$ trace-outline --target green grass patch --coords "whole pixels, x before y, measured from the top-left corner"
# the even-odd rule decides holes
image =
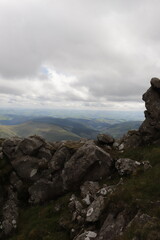
[[[64,240],[68,240],[69,238],[69,230],[72,226],[70,222],[71,217],[67,206],[69,201],[70,195],[71,194],[68,194],[64,196],[55,201],[51,201],[51,202],[44,205],[41,205],[33,206],[21,209],[20,212],[18,228],[16,235],[9,239],[12,240]],[[58,203],[60,206],[60,211],[56,212],[55,207]],[[63,219],[63,227],[60,223],[61,219]]]

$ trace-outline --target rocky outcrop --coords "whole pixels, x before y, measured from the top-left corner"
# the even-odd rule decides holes
[[[121,144],[123,144],[123,149],[130,148],[135,148],[142,145],[146,144],[150,144],[154,142],[159,142],[160,138],[160,79],[156,78],[152,78],[150,82],[151,83],[151,87],[144,93],[142,99],[143,99],[145,103],[146,111],[144,112],[145,116],[145,120],[137,131],[129,131],[121,140]]]
[[[145,120],[140,127],[139,131],[140,131],[143,141],[143,142],[150,143],[159,139],[160,139],[160,89],[159,87],[160,83],[160,79],[156,78],[152,78],[151,81],[151,86],[143,96],[143,100],[145,101],[145,105],[147,110],[145,112]]]

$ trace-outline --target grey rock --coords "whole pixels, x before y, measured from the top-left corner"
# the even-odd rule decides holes
[[[16,227],[17,229],[18,212],[18,205],[17,194],[13,192],[13,191],[10,187],[8,190],[8,198],[4,206],[3,205],[2,213],[3,217],[2,226],[2,230],[4,231],[5,235],[9,235]]]
[[[46,147],[42,147],[39,149],[37,157],[41,159],[45,159],[49,161],[51,160],[52,156],[51,150],[49,149],[45,146]]]
[[[99,233],[96,239],[97,240],[113,240],[122,233],[126,225],[125,214],[124,210],[122,213],[121,211],[118,215],[110,214],[108,215],[102,227],[101,228]]]
[[[34,157],[28,156],[24,156],[18,159],[14,159],[16,160],[12,161],[12,165],[18,176],[24,180],[28,180],[33,181],[37,180],[40,176],[40,174],[38,172],[39,165],[40,163],[40,159]]]
[[[160,89],[160,79],[159,79],[155,77],[156,78],[152,78],[151,81],[151,86],[155,88]]]
[[[89,222],[96,222],[99,218],[105,207],[104,197],[100,196],[98,198],[94,200],[90,206],[88,208],[86,216],[86,221]]]
[[[17,137],[12,137],[14,138],[6,139],[2,144],[2,149],[4,154],[11,160],[15,159],[15,158],[23,156],[23,155],[22,151],[17,147],[19,147],[19,143],[20,143],[22,139],[21,139]]]
[[[20,180],[16,173],[13,171],[10,176],[10,183],[17,192],[20,192],[21,191],[23,187],[23,183],[22,180]]]
[[[74,189],[78,186],[79,186],[82,181],[89,180],[94,181],[102,178],[111,174],[111,168],[113,161],[110,155],[100,148],[93,143],[89,144],[86,144],[79,148],[75,154],[70,158],[68,162],[66,162],[64,168],[62,172],[62,177],[65,189]]]
[[[80,187],[81,191],[81,195],[83,199],[84,198],[88,195],[92,196],[92,198],[94,198],[97,192],[100,188],[99,184],[100,183],[91,181],[87,181]]]
[[[136,172],[137,168],[142,164],[140,162],[132,160],[133,159],[125,158],[120,158],[122,159],[118,159],[115,164],[115,168],[119,171],[118,172],[121,176],[125,175],[129,175]]]
[[[61,180],[60,176],[57,176],[51,181],[50,181],[46,179],[40,179],[31,186],[28,191],[29,191],[30,197],[29,202],[35,204],[39,203],[43,203],[46,201],[52,200],[53,199],[63,194],[64,192],[63,188],[62,179]]]
[[[71,156],[71,154],[68,148],[63,146],[63,148],[62,146],[59,150],[58,148],[57,150],[53,156],[49,164],[49,166],[53,171],[57,171],[62,169],[64,166],[65,162],[67,162]]]
[[[96,238],[97,237],[97,233],[92,231],[85,231],[85,232],[75,237],[74,240],[91,240]]]
[[[97,137],[98,142],[102,144],[112,145],[114,142],[114,138],[113,137],[106,134],[98,134]]]
[[[33,155],[37,153],[38,153],[38,151],[45,143],[44,139],[38,136],[30,136],[30,137],[23,139],[19,144],[19,149],[26,155]]]

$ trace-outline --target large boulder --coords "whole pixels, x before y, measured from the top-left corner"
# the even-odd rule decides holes
[[[71,154],[68,148],[64,146],[63,146],[59,149],[57,149],[57,150],[53,156],[49,164],[49,166],[53,171],[54,172],[59,170],[63,170],[61,169],[63,168],[66,161],[68,161],[71,156]]]
[[[125,211],[123,211],[117,214],[114,214],[110,213],[107,217],[102,227],[101,228],[99,233],[96,239],[97,240],[102,240],[100,239],[107,240],[113,240],[120,235],[123,231],[126,225],[127,224],[125,215],[126,215]]]
[[[38,151],[45,143],[44,139],[40,137],[35,135],[36,136],[31,136],[22,140],[19,144],[19,149],[24,153],[22,154],[29,155],[33,155],[37,153]]]
[[[110,154],[106,153],[104,150],[97,146],[92,142],[87,143],[80,147],[74,155],[66,163],[62,172],[62,177],[65,189],[74,189],[82,183],[83,181],[88,180],[92,181],[101,179],[101,178],[112,175],[111,174],[111,168],[113,163],[113,159],[111,158]]]
[[[101,144],[112,145],[114,142],[114,138],[112,136],[105,134],[98,134],[97,137],[98,142]]]
[[[35,181],[39,179],[41,175],[41,172],[46,168],[47,168],[48,163],[46,159],[39,159],[35,157],[27,156],[23,156],[22,158],[16,159],[11,162],[14,169],[17,174],[20,178],[24,180]]]
[[[6,139],[2,144],[2,150],[5,155],[11,160],[15,159],[15,158],[23,156],[23,152],[18,148],[19,144],[22,140],[22,139],[17,137],[13,137],[13,138]]]

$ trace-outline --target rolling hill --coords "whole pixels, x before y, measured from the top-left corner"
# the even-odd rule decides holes
[[[0,125],[0,138],[5,138],[15,136],[26,137],[32,135],[39,135],[43,137],[48,141],[74,140],[77,140],[81,138],[96,139],[96,136],[100,133],[106,133],[111,135],[116,138],[120,138],[129,130],[134,129],[138,129],[142,121],[136,121],[124,122],[116,124],[112,124],[112,125],[108,123],[104,120],[92,119],[77,119],[71,118],[63,119],[59,118],[45,117],[33,119],[25,122],[25,118],[20,117],[20,121],[16,120],[17,125],[10,125],[15,123],[15,119],[11,121],[9,125]],[[22,123],[18,123],[22,121]]]

